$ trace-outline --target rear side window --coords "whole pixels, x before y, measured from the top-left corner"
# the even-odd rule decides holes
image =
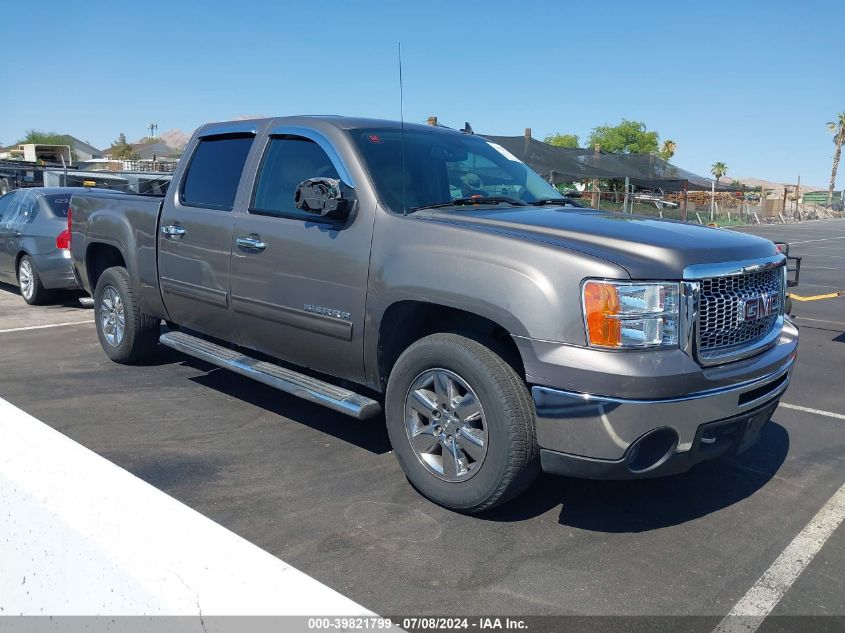
[[[251,135],[209,137],[202,139],[195,150],[185,176],[181,193],[181,202],[186,205],[228,210],[233,208],[238,186],[249,151],[255,137]]]
[[[48,205],[55,216],[65,218],[68,216],[68,211],[70,204],[70,195],[64,194],[58,195],[48,195],[44,197]]]
[[[314,215],[297,209],[294,203],[294,194],[299,184],[304,180],[318,177],[339,178],[337,171],[325,151],[316,143],[306,138],[294,136],[272,137],[261,165],[250,211],[271,215],[315,219]]]

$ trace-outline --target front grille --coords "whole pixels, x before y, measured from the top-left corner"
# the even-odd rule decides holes
[[[719,356],[720,352],[741,347],[749,347],[767,335],[775,325],[782,311],[782,292],[783,276],[782,267],[757,272],[702,279],[700,283],[700,294],[698,328],[699,338],[699,354],[703,357]],[[774,293],[778,298],[778,306],[771,315],[754,320],[742,320],[741,309],[743,301],[759,297],[764,293]]]

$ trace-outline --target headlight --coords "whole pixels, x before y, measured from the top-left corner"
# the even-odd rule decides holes
[[[613,348],[636,348],[674,346],[678,344],[679,314],[679,284],[660,282],[624,282],[597,280],[588,280],[583,285],[582,302],[589,345],[594,347]]]

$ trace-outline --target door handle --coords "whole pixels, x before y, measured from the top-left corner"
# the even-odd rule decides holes
[[[161,227],[160,232],[164,235],[169,237],[173,239],[180,239],[187,233],[186,229],[181,226],[177,225],[166,225]]]
[[[266,249],[267,245],[266,243],[262,241],[257,237],[249,236],[251,237],[240,237],[236,239],[236,243],[239,248],[252,251],[262,251]]]

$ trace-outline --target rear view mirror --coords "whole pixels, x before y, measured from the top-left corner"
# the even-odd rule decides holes
[[[345,198],[343,190],[344,186],[339,179],[321,177],[308,179],[301,182],[297,187],[294,198],[295,205],[298,209],[324,217],[335,219],[345,218],[349,213],[352,201],[348,194]]]

